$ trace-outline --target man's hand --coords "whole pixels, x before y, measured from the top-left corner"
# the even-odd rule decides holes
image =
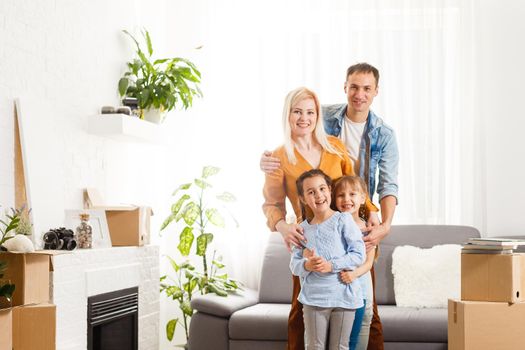
[[[354,273],[354,271],[348,270],[344,270],[339,273],[340,275],[341,281],[346,284],[348,284],[352,282],[358,278],[357,274]]]
[[[272,172],[280,167],[280,162],[279,158],[273,157],[271,156],[272,152],[268,151],[264,151],[264,152],[261,157],[260,162],[260,167],[263,172],[268,173],[272,173]]]
[[[379,226],[380,224],[378,213],[370,210],[369,215],[367,222],[367,226],[368,230],[366,231],[369,231],[376,226]]]
[[[300,225],[296,224],[287,224],[283,219],[276,224],[276,228],[278,232],[280,232],[283,237],[286,246],[289,252],[291,249],[292,244],[297,247],[301,247],[302,243],[300,242],[305,242],[306,240],[303,234],[303,229]]]
[[[379,245],[380,241],[389,233],[390,228],[386,223],[382,223],[382,224],[375,226],[368,227],[370,228],[369,232],[363,239],[365,243],[366,249],[368,251],[373,247]]]

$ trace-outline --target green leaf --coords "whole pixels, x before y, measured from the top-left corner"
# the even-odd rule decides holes
[[[166,325],[166,335],[168,340],[171,341],[173,340],[174,334],[178,320],[179,319],[173,319],[169,321],[168,322]]]
[[[227,293],[225,290],[214,284],[209,283],[207,287],[208,287],[209,290],[219,296],[227,297]]]
[[[229,277],[228,276],[227,274],[222,274],[224,275],[216,275],[215,278],[225,280]]]
[[[169,286],[166,290],[166,295],[174,300],[176,300],[182,297],[184,294],[183,290],[182,290],[177,286]]]
[[[183,256],[188,256],[194,239],[193,228],[191,227],[185,227],[180,235],[180,241],[178,246],[178,250],[180,251]]]
[[[196,254],[199,256],[203,256],[207,253],[206,252],[208,245],[212,242],[213,238],[213,234],[209,233],[203,233],[197,237],[197,250]]]
[[[123,32],[129,36],[134,42],[136,45],[138,51],[140,51],[140,46],[138,42],[134,37],[134,36],[130,34],[127,30],[123,30]]]
[[[118,84],[118,88],[120,96],[124,96],[126,94],[128,86],[130,81],[128,78],[124,77],[120,79]]]
[[[152,44],[151,39],[151,38],[148,31],[144,29],[144,30],[143,34],[146,40],[146,42],[148,50],[149,56],[151,56],[153,52]]]
[[[15,289],[15,285],[13,284],[4,284],[4,285],[0,287],[0,297],[4,297],[10,301]]]
[[[191,263],[190,261],[186,261],[180,265],[180,268],[186,270],[195,270],[195,268]]]
[[[192,316],[193,312],[193,310],[191,307],[190,302],[189,300],[185,300],[180,304],[180,308],[183,312],[185,314],[189,316]]]
[[[202,189],[203,189],[207,188],[212,187],[209,183],[201,179],[194,179],[194,183],[199,187]]]
[[[212,166],[205,166],[202,171],[202,178],[206,179],[207,178],[210,176],[217,174],[220,170],[220,168]]]
[[[216,198],[222,201],[227,202],[234,202],[236,201],[236,197],[232,194],[228,192],[223,192],[223,193],[216,196]]]
[[[188,226],[192,226],[200,214],[200,210],[197,204],[193,202],[191,202],[186,205],[182,215],[182,217]]]
[[[190,188],[192,184],[193,183],[186,183],[181,185],[175,190],[174,191],[172,194],[172,196],[175,196],[179,190],[186,190]]]
[[[156,65],[164,63],[168,61],[169,60],[171,59],[166,58],[164,59],[158,59],[153,62],[154,65]]]
[[[221,263],[221,262],[217,260],[213,260],[212,263],[214,265],[219,269],[221,269],[225,267],[225,265]]]
[[[205,214],[209,221],[213,224],[218,227],[225,227],[225,223],[223,218],[220,214],[217,209],[213,208],[208,208],[210,209],[206,209]]]
[[[170,264],[176,273],[177,272],[180,270],[181,266],[177,264],[175,260],[169,256],[167,256],[168,260],[169,260]]]
[[[160,231],[164,230],[176,217],[177,216],[172,214],[167,218],[165,220],[162,224],[160,228]]]
[[[181,208],[183,203],[187,200],[191,198],[189,195],[185,194],[177,201],[177,202],[172,205],[171,209],[172,215],[176,216]]]
[[[193,278],[183,285],[184,290],[189,294],[191,294],[194,290],[197,285],[198,280],[197,278]]]

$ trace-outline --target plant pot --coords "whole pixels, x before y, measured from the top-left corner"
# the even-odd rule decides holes
[[[11,300],[12,294],[12,290],[10,294],[9,292],[9,295],[5,295],[2,293],[0,293],[0,309],[3,309],[12,307],[12,298]],[[3,289],[8,285],[13,286],[10,281],[11,280],[0,279],[0,291],[4,291]]]
[[[159,124],[163,121],[165,114],[165,112],[158,109],[149,108],[144,110],[143,111],[143,119],[150,122],[157,124]]]

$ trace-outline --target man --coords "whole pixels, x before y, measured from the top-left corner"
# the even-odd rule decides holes
[[[327,133],[339,137],[345,145],[351,158],[354,162],[356,171],[366,182],[371,200],[376,190],[379,198],[382,223],[370,226],[368,235],[364,238],[367,248],[377,245],[389,232],[397,203],[398,191],[397,177],[399,154],[393,129],[384,123],[370,108],[371,104],[378,93],[379,71],[369,63],[358,63],[348,68],[344,88],[347,98],[347,104],[328,105],[323,107],[324,126]],[[369,350],[383,349],[383,335],[374,294],[374,314],[370,331]],[[271,157],[271,152],[265,152],[261,160],[261,169],[266,172],[271,172],[280,166],[278,159]],[[378,171],[378,180],[376,189],[376,175]],[[374,281],[374,273],[372,268],[372,278]]]

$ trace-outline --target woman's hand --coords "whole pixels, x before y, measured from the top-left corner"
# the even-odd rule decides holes
[[[348,270],[344,270],[340,272],[340,277],[342,282],[347,284],[351,283],[358,278],[357,274],[354,273],[354,271]]]
[[[296,224],[287,224],[283,219],[276,224],[276,228],[278,232],[280,232],[283,238],[288,251],[291,251],[292,245],[297,247],[301,247],[306,240],[303,234],[303,229],[300,225]]]

